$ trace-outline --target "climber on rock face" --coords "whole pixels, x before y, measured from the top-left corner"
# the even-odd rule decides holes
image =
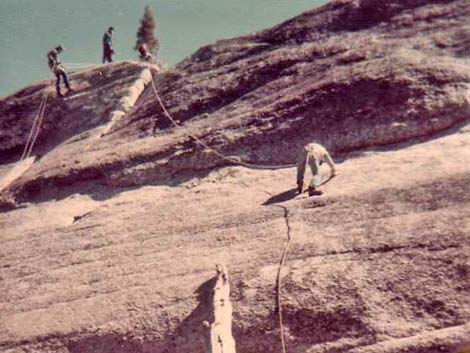
[[[48,61],[48,65],[51,70],[56,76],[56,89],[58,96],[63,96],[61,92],[60,86],[61,78],[62,78],[67,89],[69,94],[72,90],[73,91],[70,85],[64,68],[59,61],[58,56],[63,50],[63,46],[59,45],[55,48],[50,50],[47,55]]]
[[[107,31],[104,33],[103,38],[103,58],[102,60],[103,64],[107,62],[113,62],[113,58],[112,57],[114,53],[113,44],[113,37],[114,29],[113,27],[109,27]]]
[[[309,196],[317,195],[321,195],[323,193],[316,189],[314,182],[314,177],[319,174],[319,167],[324,161],[329,165],[331,172],[331,177],[335,177],[336,173],[335,165],[327,150],[322,145],[315,143],[310,143],[303,147],[299,155],[297,169],[297,181],[298,191],[300,194],[303,192],[304,176],[307,162],[309,164],[312,174],[312,179],[310,183],[308,188]]]

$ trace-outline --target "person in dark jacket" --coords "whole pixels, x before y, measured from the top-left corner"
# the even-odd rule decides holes
[[[67,89],[69,94],[72,90],[70,86],[69,81],[64,68],[60,62],[58,56],[64,49],[60,44],[58,46],[50,50],[47,55],[48,61],[48,65],[51,70],[56,76],[56,87],[57,95],[61,97],[64,95],[61,92],[60,83],[62,78]]]
[[[104,33],[103,38],[103,64],[107,62],[113,62],[113,61],[112,57],[114,53],[113,44],[113,37],[114,29],[113,27],[109,27],[107,31],[107,32]]]

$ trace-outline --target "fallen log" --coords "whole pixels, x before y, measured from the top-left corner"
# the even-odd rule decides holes
[[[232,305],[230,299],[230,285],[228,277],[228,273],[225,266],[221,265],[216,265],[216,270],[217,272],[215,285],[213,290],[212,307],[212,322],[204,321],[203,324],[208,330],[205,338],[206,344],[206,353],[236,353],[235,341],[232,335]]]

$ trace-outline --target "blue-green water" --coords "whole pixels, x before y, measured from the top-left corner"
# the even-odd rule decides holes
[[[106,27],[115,26],[115,60],[133,59],[137,56],[133,49],[136,33],[145,5],[149,5],[155,12],[157,24],[157,33],[161,43],[159,59],[173,65],[203,45],[219,39],[232,37],[266,28],[276,24],[296,15],[305,10],[324,4],[325,0],[181,0],[161,0],[157,1],[139,0],[0,0],[0,97],[38,80],[50,76],[46,61],[46,52],[60,42],[66,49],[62,56],[62,62],[85,63],[98,63],[101,59],[101,40]]]

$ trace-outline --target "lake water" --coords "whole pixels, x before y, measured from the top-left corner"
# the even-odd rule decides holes
[[[62,62],[87,63],[101,61],[101,40],[106,27],[115,26],[115,38],[116,60],[132,59],[136,57],[133,47],[135,43],[135,35],[146,4],[154,10],[156,16],[158,36],[161,42],[159,59],[173,65],[203,45],[224,38],[232,37],[270,27],[304,11],[326,3],[322,0],[239,0],[235,1],[219,0],[161,0],[157,1],[137,0],[0,0],[0,97],[38,80],[50,76],[46,61],[46,52],[60,42],[66,49],[62,56]]]

